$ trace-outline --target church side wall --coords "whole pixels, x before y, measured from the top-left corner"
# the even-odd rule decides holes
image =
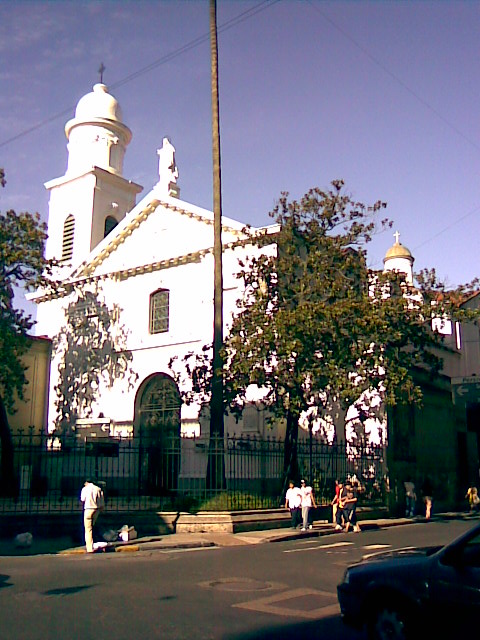
[[[424,397],[422,407],[403,408],[398,419],[394,420],[390,410],[388,418],[388,466],[393,503],[401,512],[404,507],[404,493],[403,482],[410,477],[416,485],[418,502],[417,506],[418,512],[422,513],[421,488],[426,477],[430,478],[433,488],[435,510],[454,508],[463,489],[459,485],[458,433],[466,429],[452,403],[450,391],[430,386],[423,386]]]

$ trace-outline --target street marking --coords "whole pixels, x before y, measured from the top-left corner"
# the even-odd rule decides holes
[[[338,603],[324,604],[315,608],[309,608],[315,606],[316,602],[319,604],[326,601],[336,601],[337,597],[335,593],[306,588],[302,588],[267,597],[232,605],[233,607],[245,609],[274,615],[296,617],[310,619],[319,619],[340,614],[340,609]],[[288,605],[288,601],[302,598],[302,608],[297,608]],[[304,606],[309,606],[308,610]]]
[[[354,542],[348,542],[340,542],[334,543],[303,548],[298,549],[286,550],[282,551],[285,553],[293,553],[306,551],[313,550],[319,550],[337,548],[337,547],[352,546]]]
[[[184,548],[161,549],[159,549],[159,552],[164,554],[183,553],[191,552],[219,550],[221,547],[213,546],[209,546],[207,547]]]
[[[390,548],[392,546],[389,544],[371,544],[369,545],[363,546],[363,549],[368,550],[382,549],[386,548]]]

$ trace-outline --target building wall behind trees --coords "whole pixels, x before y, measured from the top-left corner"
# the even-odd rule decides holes
[[[14,412],[7,414],[9,424],[12,435],[18,434],[22,429],[25,433],[28,428],[33,427],[33,434],[45,433],[46,425],[46,414],[49,374],[51,347],[51,340],[39,337],[29,337],[29,348],[22,358],[22,362],[27,368],[25,373],[28,383],[24,390],[24,396],[22,400],[16,399],[14,407]]]
[[[423,401],[421,408],[408,405],[396,407],[388,411],[388,466],[391,494],[391,504],[400,513],[404,506],[404,482],[410,478],[416,485],[418,514],[425,513],[421,500],[423,483],[428,476],[433,488],[434,508],[437,512],[457,507],[461,501],[468,485],[470,473],[461,471],[478,468],[478,457],[476,449],[461,446],[462,437],[467,438],[467,428],[464,408],[453,404],[449,379],[438,377],[434,383],[425,381],[422,385]]]

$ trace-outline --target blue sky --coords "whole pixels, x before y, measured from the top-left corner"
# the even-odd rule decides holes
[[[268,214],[283,189],[298,197],[314,186],[326,187],[332,179],[343,178],[354,197],[367,203],[382,199],[402,241],[416,257],[415,268],[433,267],[451,286],[480,275],[477,264],[480,205],[479,64],[480,2],[324,2],[316,0],[255,2],[218,0],[223,214],[257,226],[270,223]],[[0,165],[7,171],[7,188],[0,191],[0,209],[39,211],[46,220],[48,199],[43,183],[65,173],[67,156],[64,124],[73,114],[76,103],[98,80],[97,70],[102,60],[106,67],[104,80],[123,107],[124,120],[134,134],[126,155],[124,175],[150,189],[158,179],[156,151],[167,134],[175,146],[183,199],[207,208],[212,208],[209,20],[207,1],[27,2],[0,1]],[[390,232],[377,236],[369,246],[369,264],[377,269],[394,239]],[[242,15],[228,30],[221,26]],[[197,47],[189,44],[206,36]]]

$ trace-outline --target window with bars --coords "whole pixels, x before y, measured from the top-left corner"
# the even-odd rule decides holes
[[[73,255],[74,236],[75,226],[75,221],[74,216],[71,214],[67,216],[67,217],[64,223],[63,233],[62,254],[61,260],[70,260]]]
[[[150,299],[150,333],[153,334],[165,332],[168,332],[169,328],[169,290],[162,289],[151,294]]]

